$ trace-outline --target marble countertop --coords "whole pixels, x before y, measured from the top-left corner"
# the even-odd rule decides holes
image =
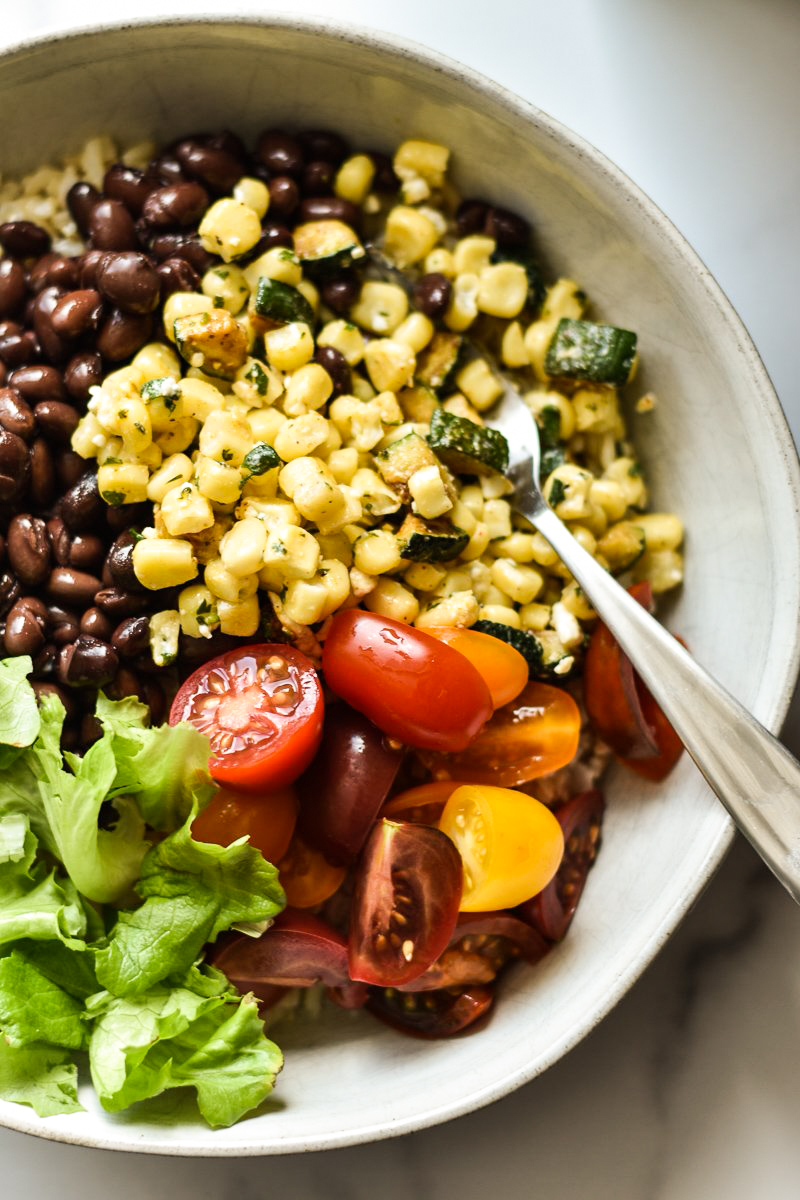
[[[268,1194],[322,1200],[478,1198],[494,1192],[513,1200],[553,1194],[576,1200],[794,1200],[800,1189],[800,1102],[795,1059],[800,1040],[800,919],[794,905],[740,838],[707,890],[657,960],[599,1028],[548,1073],[487,1110],[403,1139],[324,1154],[238,1162],[155,1159],[76,1149],[0,1130],[4,1196],[55,1194],[62,1200],[139,1200],[142,1195],[185,1200],[254,1200]],[[797,264],[800,259],[798,120],[800,116],[800,6],[790,0],[576,0],[560,5],[537,0],[460,0],[336,0],[336,16],[414,38],[478,68],[546,110],[603,150],[652,196],[699,252],[748,325],[779,393],[797,441],[800,437],[800,396],[796,384]],[[3,9],[0,46],[44,30],[104,19],[162,13],[195,14],[215,7],[195,0],[84,0],[79,8],[62,0],[39,0]],[[242,1],[239,12],[332,13],[325,0],[279,5]],[[800,755],[800,704],[796,699],[784,733],[788,745]]]

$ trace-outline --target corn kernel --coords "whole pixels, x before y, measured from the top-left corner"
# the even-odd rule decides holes
[[[146,382],[167,377],[179,378],[181,373],[181,363],[177,355],[171,348],[160,342],[153,342],[145,345],[138,351],[131,362],[131,366],[139,371],[141,378],[141,386]]]
[[[147,465],[134,463],[109,463],[101,466],[98,471],[98,491],[107,504],[115,507],[125,504],[138,503],[147,499],[147,489],[149,474]]]
[[[447,328],[454,332],[462,332],[470,326],[478,315],[477,300],[479,289],[479,277],[473,273],[463,273],[456,276],[453,282],[450,302],[444,317],[444,322]]]
[[[511,262],[486,265],[479,273],[479,289],[477,303],[480,311],[499,318],[510,319],[517,316],[525,305],[528,293],[528,279],[525,269],[519,264]]]
[[[260,179],[244,176],[236,184],[233,189],[233,198],[253,210],[261,221],[268,211],[270,197],[267,185]]]
[[[264,523],[253,517],[247,517],[236,522],[221,540],[219,548],[220,557],[226,570],[237,576],[245,576],[253,574],[260,568],[267,542],[267,532]]]
[[[164,459],[158,470],[151,475],[147,487],[147,493],[146,498],[153,502],[160,503],[163,499],[165,494],[174,486],[188,483],[192,477],[194,469],[192,461],[185,454],[174,454]]]
[[[208,638],[219,624],[219,619],[215,598],[208,588],[201,584],[192,584],[182,590],[178,597],[178,609],[181,631],[187,636],[196,638],[203,637]]]
[[[387,390],[395,392],[410,384],[413,378],[416,362],[416,357],[411,347],[402,342],[395,341],[389,338],[376,338],[367,345],[365,352],[365,364],[371,382],[379,392]]]
[[[375,334],[391,334],[408,315],[408,298],[406,292],[396,284],[373,281],[366,281],[362,286],[358,300],[351,310],[352,321]]]
[[[364,605],[369,611],[409,624],[413,623],[419,614],[419,603],[413,593],[396,580],[381,578],[373,590],[364,599]]]
[[[227,570],[220,558],[214,558],[207,562],[204,571],[205,584],[214,596],[229,603],[234,604],[256,592],[258,588],[258,579],[256,575],[240,577]]]
[[[213,311],[213,300],[208,296],[203,294],[191,292],[175,292],[167,298],[163,306],[162,317],[165,334],[172,343],[176,341],[174,329],[175,321],[184,317]],[[178,375],[180,371],[168,371],[167,375]]]
[[[268,331],[264,334],[264,342],[267,359],[271,365],[281,371],[292,372],[303,366],[311,360],[314,350],[314,341],[308,325],[302,322],[290,322],[284,326]]]
[[[301,283],[303,277],[301,265],[295,253],[286,247],[276,246],[268,250],[244,268],[244,278],[251,292],[256,293],[259,279],[268,278],[296,287]]]
[[[369,530],[356,540],[353,548],[355,566],[367,574],[376,576],[396,570],[401,564],[401,556],[397,539],[394,534],[386,530]]]
[[[238,467],[252,447],[252,437],[249,425],[243,420],[226,411],[213,411],[205,420],[199,434],[199,447],[201,455]]]
[[[421,312],[413,312],[393,331],[393,340],[402,342],[410,346],[417,355],[431,340],[435,332],[435,328],[431,320]]]
[[[260,620],[260,609],[257,595],[253,595],[232,604],[224,600],[219,600],[217,606],[220,631],[224,634],[240,637],[251,637],[258,631]]]
[[[482,235],[469,235],[459,240],[453,252],[453,260],[456,275],[467,273],[479,275],[482,270],[490,264],[491,257],[496,248],[496,242],[492,238]]]
[[[201,495],[195,483],[191,482],[171,487],[164,495],[161,502],[160,516],[169,535],[175,537],[198,532],[214,525],[214,514],[207,499]]]
[[[144,538],[134,544],[132,555],[134,572],[139,582],[146,588],[152,590],[175,586],[189,581],[197,575],[197,564],[191,543],[180,539]]]
[[[215,202],[205,213],[198,229],[202,246],[207,252],[219,255],[226,263],[247,253],[261,238],[261,226],[259,216],[252,208],[238,200],[230,198],[224,198]]]
[[[415,139],[411,139],[402,143],[395,153],[393,163],[395,171],[400,179],[406,179],[410,176],[418,176],[425,180],[431,187],[439,188],[443,185],[449,158],[449,150],[440,144]]]
[[[149,623],[149,640],[152,658],[156,666],[162,667],[171,665],[177,658],[181,628],[179,615],[176,610],[162,610],[151,615]]]
[[[336,195],[358,205],[362,204],[370,190],[375,173],[375,166],[373,161],[368,155],[360,154],[346,159],[338,170],[334,183],[334,191]]]
[[[387,255],[402,268],[416,264],[426,257],[438,240],[439,235],[435,224],[431,219],[416,209],[405,205],[398,205],[390,211],[386,220],[385,233],[385,247]]]
[[[522,368],[529,364],[528,356],[524,341],[524,336],[521,324],[517,321],[512,321],[504,330],[501,343],[501,358],[504,365],[511,368]]]
[[[326,323],[318,334],[317,341],[317,346],[331,346],[342,354],[350,366],[354,366],[362,361],[365,347],[365,340],[359,329],[353,323],[342,320],[338,320]]]
[[[333,390],[333,381],[327,371],[319,363],[310,363],[294,372],[289,382],[283,401],[283,409],[287,416],[299,416],[311,410],[320,410],[329,399]]]
[[[455,592],[454,594],[432,601],[413,623],[423,630],[443,626],[468,628],[478,620],[481,612],[478,601],[472,591]]]

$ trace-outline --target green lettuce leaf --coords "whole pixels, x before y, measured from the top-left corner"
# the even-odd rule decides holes
[[[26,655],[0,660],[0,744],[16,748],[27,747],[33,743],[39,733],[39,714],[34,691],[26,677],[32,669],[32,659]]]
[[[0,817],[0,842],[5,843],[4,856],[0,856],[0,945],[13,942],[20,938],[41,939],[58,939],[70,942],[83,937],[87,928],[86,914],[75,887],[68,878],[57,879],[54,870],[48,871],[45,863],[35,863],[37,843],[26,818],[12,814]]]
[[[77,1094],[77,1069],[68,1050],[34,1043],[23,1047],[10,1046],[0,1037],[0,1099],[30,1106],[41,1117],[84,1111]]]
[[[0,960],[0,1033],[11,1046],[23,1046],[39,1042],[75,1050],[84,1048],[86,1044],[86,1028],[83,1018],[83,1005],[50,980],[19,952],[15,950]]]
[[[72,939],[65,941],[36,941],[25,938],[13,943],[13,950],[18,952],[46,978],[72,997],[82,1001],[100,990],[94,968],[94,950],[83,942]],[[86,938],[98,937],[98,932],[91,933],[87,929]]]
[[[264,860],[260,852],[241,840],[227,847],[193,841],[190,832],[192,813],[185,824],[147,853],[136,890],[145,902],[136,910],[120,912],[106,945],[96,951],[96,971],[100,984],[117,996],[132,996],[144,991],[159,981],[188,970],[200,954],[205,943],[214,941],[219,934],[237,923],[270,920],[285,906],[285,895],[279,883],[276,868]]]
[[[136,997],[120,998],[103,991],[89,1000],[87,1007],[93,1022],[89,1051],[92,1079],[102,1106],[113,1113],[170,1089],[189,1086],[195,1089],[201,1114],[213,1127],[228,1126],[262,1102],[271,1090],[283,1062],[280,1050],[265,1036],[256,1001],[251,997],[231,998],[230,990],[209,997],[185,988],[157,986]]]

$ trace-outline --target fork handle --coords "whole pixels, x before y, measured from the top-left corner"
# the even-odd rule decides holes
[[[682,646],[583,549],[553,511],[540,503],[520,506],[521,513],[538,529],[558,554],[615,638],[664,712],[707,781],[740,829],[796,902],[800,903],[800,765],[779,741],[693,659]]]

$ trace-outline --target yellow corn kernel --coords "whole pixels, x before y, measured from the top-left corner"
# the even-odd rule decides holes
[[[590,500],[592,504],[600,508],[605,515],[609,523],[621,520],[624,516],[627,509],[627,504],[623,490],[615,481],[603,480],[594,480],[590,487]]]
[[[352,320],[362,327],[375,334],[391,334],[408,315],[408,298],[406,293],[399,285],[375,281],[367,281],[362,286],[358,300],[351,310]]]
[[[386,530],[370,530],[357,539],[353,548],[355,566],[367,574],[376,576],[396,570],[401,565],[401,556],[397,539],[394,534]]]
[[[558,562],[558,557],[555,551],[548,541],[538,532],[532,535],[533,541],[533,561],[539,565],[544,567],[549,568]]]
[[[202,637],[208,638],[219,624],[219,619],[215,598],[207,587],[200,583],[190,585],[182,590],[178,597],[178,608],[181,630],[186,636],[197,638]]]
[[[363,153],[346,159],[338,170],[334,183],[334,191],[336,195],[358,205],[362,204],[368,194],[371,187],[375,173],[375,165],[371,158]]]
[[[490,264],[491,257],[496,248],[496,242],[492,238],[482,235],[468,235],[457,242],[453,252],[453,261],[456,274],[470,273],[477,275]]]
[[[426,592],[433,592],[442,582],[446,573],[444,568],[428,563],[413,563],[404,571],[403,578],[408,584],[417,591]]]
[[[532,632],[539,632],[547,627],[551,618],[551,607],[545,604],[534,602],[519,607],[519,615],[522,628]]]
[[[634,579],[638,582],[649,581],[655,593],[660,594],[681,584],[684,576],[683,559],[680,553],[675,550],[665,549],[661,550],[648,551],[643,555],[634,568]]]
[[[102,426],[93,412],[89,411],[82,417],[72,435],[71,442],[71,449],[85,459],[98,457],[98,451],[104,449],[108,436],[107,431]]]
[[[283,609],[288,618],[302,625],[312,625],[322,620],[328,598],[328,593],[323,582],[316,578],[312,580],[292,580],[287,584],[283,597]]]
[[[351,545],[346,534],[342,532],[326,535],[320,535],[316,538],[323,558],[335,558],[342,562],[349,569],[353,563],[353,554]]]
[[[491,603],[480,606],[478,619],[505,625],[517,629],[521,628],[521,621],[518,612],[507,605]]]
[[[141,455],[150,445],[152,441],[152,431],[150,415],[146,406],[142,400],[137,397],[132,396],[121,404],[118,410],[118,429],[123,441],[126,450],[135,455]]]
[[[240,468],[199,454],[195,462],[195,480],[201,495],[216,505],[228,505],[236,503],[239,499],[242,491],[243,478]]]
[[[202,292],[211,298],[215,308],[223,308],[233,315],[239,313],[246,303],[250,292],[243,271],[230,263],[224,266],[211,267],[204,275],[201,284]]]
[[[201,422],[205,421],[212,412],[223,410],[226,406],[226,399],[216,386],[200,379],[187,377],[181,380],[180,387],[180,396],[183,413]]]
[[[213,300],[207,295],[191,292],[175,292],[167,298],[163,306],[162,317],[165,332],[168,339],[174,343],[176,339],[174,329],[175,322],[184,317],[213,311]],[[180,373],[169,371],[169,375],[176,375]]]
[[[261,566],[267,541],[267,532],[264,523],[253,517],[248,517],[236,522],[221,540],[219,548],[220,557],[225,568],[238,577],[254,574]]]
[[[434,519],[449,511],[453,505],[438,465],[430,465],[419,469],[411,474],[407,482],[407,486],[412,500],[412,508],[424,518]]]
[[[354,446],[333,450],[327,457],[327,464],[337,483],[344,484],[350,484],[359,464],[359,452]]]
[[[189,581],[197,575],[197,563],[191,543],[182,539],[144,538],[134,544],[132,556],[133,566],[136,577],[143,587],[154,590],[175,586]]]
[[[511,511],[508,502],[502,499],[489,499],[484,502],[483,511],[483,520],[489,530],[490,540],[509,537],[512,531],[511,524]]]
[[[599,433],[612,432],[616,429],[619,419],[617,395],[611,388],[604,389],[578,389],[572,396],[577,431]]]
[[[493,584],[502,590],[517,604],[526,604],[536,599],[542,589],[544,582],[543,576],[532,567],[520,564],[509,558],[497,558],[491,568],[491,577]]]
[[[195,439],[199,424],[194,418],[184,417],[178,420],[171,422],[167,429],[161,431],[155,439],[165,456],[181,452],[187,449]]]
[[[544,365],[548,349],[557,328],[558,318],[540,318],[531,323],[527,328],[524,335],[524,345],[528,360],[538,380],[545,383],[549,381]]]
[[[479,277],[473,273],[463,273],[456,276],[452,284],[452,292],[450,302],[444,318],[444,322],[448,329],[454,332],[462,332],[470,326],[478,315],[477,300],[479,288]]]
[[[147,499],[147,488],[149,473],[147,465],[136,463],[106,463],[98,469],[98,491],[107,504],[115,507],[125,504],[138,503]]]
[[[284,326],[268,331],[264,334],[264,342],[267,359],[272,366],[281,371],[290,372],[295,371],[310,361],[314,352],[314,342],[309,326],[302,322],[290,322]]]
[[[345,442],[349,443],[359,452],[367,452],[377,446],[383,436],[383,426],[379,412],[354,396],[340,396],[329,405],[328,416],[339,431]]]
[[[203,424],[199,434],[199,448],[202,455],[235,466],[240,466],[244,458],[252,447],[252,435],[249,425],[243,420],[226,411],[213,411],[207,418]]]
[[[466,562],[471,562],[481,557],[486,551],[490,542],[490,537],[487,525],[482,521],[476,523],[475,528],[470,536],[469,541],[462,551],[461,556],[462,560]]]
[[[503,384],[493,372],[485,359],[475,358],[459,371],[456,377],[457,385],[473,406],[480,412],[484,411],[492,406],[503,393]]]
[[[622,456],[613,460],[603,473],[603,479],[612,481],[620,486],[628,507],[643,508],[647,503],[647,492],[639,464],[634,459],[627,456]]]
[[[548,289],[542,306],[541,313],[542,318],[552,320],[556,323],[563,318],[577,319],[582,316],[585,306],[586,297],[575,281],[565,278],[561,278]]]
[[[364,597],[364,606],[370,611],[409,624],[413,623],[419,615],[419,602],[412,592],[397,580],[382,578],[368,595]]]
[[[484,499],[480,486],[476,484],[472,484],[462,487],[459,498],[460,502],[468,508],[476,518],[481,518],[483,513]]]
[[[393,332],[393,340],[405,343],[417,354],[428,345],[434,334],[435,328],[431,320],[421,312],[414,312],[404,319],[401,323]]]
[[[181,363],[176,353],[163,343],[153,342],[145,345],[138,351],[131,362],[131,366],[137,370],[141,377],[141,387],[144,383],[157,379],[171,377],[176,379],[180,378],[181,370]]]
[[[268,187],[264,182],[256,178],[245,176],[240,179],[233,188],[233,198],[253,210],[259,219],[263,219],[268,210],[270,198]]]
[[[234,603],[219,599],[217,606],[220,631],[224,634],[240,637],[251,637],[258,631],[260,619],[260,609],[257,595],[253,595]]]
[[[480,311],[499,318],[510,319],[517,316],[525,306],[528,292],[528,279],[525,269],[519,264],[511,262],[486,265],[479,273],[479,288],[477,304]]]
[[[287,462],[310,455],[326,441],[329,422],[319,412],[308,412],[288,421],[280,427],[275,438],[274,447],[280,458]]]
[[[336,320],[326,323],[321,329],[317,338],[317,345],[333,347],[341,353],[351,367],[362,361],[366,342],[361,332],[353,323],[342,320]]]
[[[571,464],[563,464],[551,472],[544,484],[543,493],[545,498],[563,520],[579,520],[591,514],[590,489],[593,479],[591,472]]]
[[[263,565],[271,568],[279,574],[283,580],[302,579],[312,579],[320,563],[321,554],[320,543],[310,532],[297,525],[286,524],[270,531],[263,556]]]
[[[528,354],[525,346],[523,329],[519,321],[512,321],[504,330],[501,342],[501,359],[504,365],[511,368],[522,368],[529,364]]]
[[[429,603],[423,612],[415,619],[414,624],[424,630],[441,626],[454,627],[470,627],[478,620],[481,612],[478,601],[472,591],[455,592],[448,596],[436,599]]]
[[[436,226],[432,220],[416,209],[406,205],[397,205],[387,215],[385,230],[385,249],[387,254],[399,267],[403,268],[416,264],[426,257],[436,244],[439,235]]]
[[[196,483],[190,482],[170,487],[161,500],[160,516],[166,529],[170,536],[177,537],[198,532],[214,525],[214,514],[208,501],[198,490]]]
[[[205,213],[198,229],[202,246],[208,253],[217,254],[227,263],[247,253],[261,238],[261,226],[258,214],[247,205],[233,198],[224,198],[215,202]]]
[[[440,144],[415,139],[411,139],[402,143],[395,153],[393,163],[394,169],[400,179],[404,180],[414,176],[419,176],[434,188],[440,188],[444,183],[449,157],[449,150]]]
[[[254,594],[258,588],[258,579],[256,575],[251,575],[242,577],[235,575],[226,568],[220,558],[214,558],[206,563],[204,571],[205,584],[215,597],[233,604]]]
[[[280,487],[293,502],[299,513],[308,520],[316,524],[322,532],[332,532],[338,523],[345,521],[345,497],[325,464],[317,458],[304,456],[287,463],[280,473],[279,478]]]
[[[246,416],[246,421],[251,430],[254,441],[263,441],[272,446],[279,429],[286,423],[287,417],[277,409],[270,408],[266,409],[251,409]]]
[[[158,469],[151,475],[147,485],[147,499],[156,503],[161,503],[165,495],[171,488],[185,484],[191,480],[194,470],[193,462],[184,454],[178,453],[165,458]]]
[[[298,525],[302,522],[300,515],[294,504],[289,500],[277,497],[272,498],[246,497],[236,511],[236,516],[241,519],[248,516],[253,516],[264,522],[268,529],[283,527],[287,525]]]
[[[316,577],[323,586],[326,596],[322,611],[322,619],[330,615],[343,605],[350,595],[351,587],[349,571],[345,564],[335,559],[323,559],[320,563],[319,569]]]
[[[424,262],[424,270],[425,274],[434,273],[442,274],[448,279],[454,277],[456,272],[453,254],[446,248],[438,246],[429,253]]]
[[[266,251],[244,269],[245,280],[251,292],[256,293],[259,278],[269,278],[297,288],[303,278],[301,265],[295,253],[286,247],[275,246]]]
[[[363,511],[370,518],[382,517],[398,511],[402,505],[401,497],[387,485],[376,472],[369,468],[359,468],[355,473],[350,484],[351,489],[360,501]]]
[[[162,610],[151,615],[149,623],[149,641],[152,658],[156,666],[162,667],[171,665],[177,658],[181,628],[179,613],[175,610]]]
[[[388,338],[376,338],[367,345],[364,356],[366,368],[371,382],[379,392],[388,390],[395,392],[410,384],[413,378],[416,361],[415,353],[407,344]]]
[[[499,540],[493,543],[492,552],[499,558],[508,558],[517,563],[523,564],[533,562],[535,557],[534,546],[534,535],[527,533],[515,531],[508,537]]]
[[[287,416],[299,416],[307,412],[319,410],[329,399],[333,390],[333,382],[327,371],[317,363],[310,363],[295,372],[290,379],[283,401],[283,410]]]

